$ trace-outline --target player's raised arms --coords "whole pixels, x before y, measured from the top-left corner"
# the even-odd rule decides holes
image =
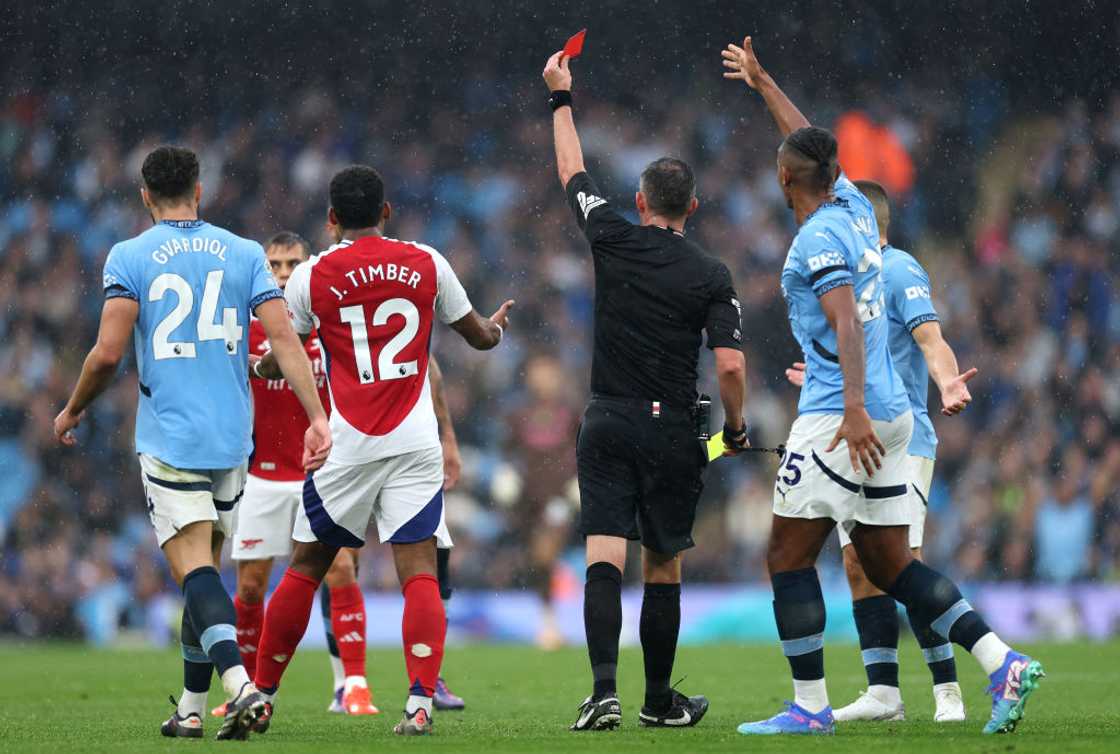
[[[730,43],[722,53],[723,65],[730,70],[724,72],[724,78],[741,80],[761,95],[766,103],[783,137],[796,130],[812,124],[789,99],[761,65],[754,52],[752,38],[748,35],[744,40],[742,47]]]

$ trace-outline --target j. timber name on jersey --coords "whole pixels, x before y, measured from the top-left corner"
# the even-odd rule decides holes
[[[587,194],[581,191],[577,193],[577,200],[586,221],[590,212],[597,207],[606,204],[606,200],[592,194]]]

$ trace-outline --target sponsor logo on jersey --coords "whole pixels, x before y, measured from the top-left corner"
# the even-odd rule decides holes
[[[586,222],[591,211],[596,208],[606,203],[606,200],[592,194],[587,194],[581,191],[577,193],[577,200]]]
[[[847,267],[845,259],[841,253],[833,251],[828,251],[809,258],[807,263],[811,272],[815,272],[828,267],[839,266]]]
[[[905,289],[905,295],[908,300],[913,300],[921,298],[929,299],[931,296],[929,286],[910,286]]]

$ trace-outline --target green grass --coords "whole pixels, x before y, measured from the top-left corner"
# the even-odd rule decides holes
[[[776,646],[685,647],[678,654],[676,676],[688,675],[682,689],[710,696],[711,711],[698,728],[685,730],[644,730],[636,724],[642,693],[641,654],[625,649],[620,665],[620,694],[624,707],[624,726],[616,732],[572,734],[566,730],[589,687],[587,662],[582,648],[547,654],[524,647],[472,646],[451,648],[445,660],[445,676],[468,703],[467,712],[437,714],[435,735],[426,740],[398,739],[390,733],[403,700],[403,659],[399,651],[371,651],[369,658],[370,679],[383,714],[372,719],[327,715],[329,675],[324,651],[299,652],[287,673],[272,730],[244,745],[283,752],[347,752],[414,750],[469,752],[703,752],[746,751],[892,752],[1063,752],[1115,751],[1120,722],[1110,694],[1118,692],[1120,643],[1027,646],[1043,662],[1049,674],[1028,707],[1026,719],[1013,736],[983,737],[978,733],[988,713],[985,680],[970,657],[958,657],[970,720],[964,724],[934,726],[928,674],[912,641],[904,638],[902,684],[911,720],[904,723],[844,725],[835,737],[807,739],[747,739],[735,733],[738,722],[770,716],[791,693],[787,667]],[[207,720],[207,741],[161,739],[157,729],[172,709],[165,696],[179,693],[181,679],[177,652],[134,650],[100,651],[78,646],[0,645],[0,752],[178,752],[243,745],[210,740],[218,725]],[[849,646],[832,646],[827,654],[831,698],[839,704],[848,702],[865,685],[857,650]],[[216,682],[210,701],[219,702]]]

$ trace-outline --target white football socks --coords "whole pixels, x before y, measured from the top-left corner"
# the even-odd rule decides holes
[[[829,706],[828,698],[825,680],[823,678],[818,680],[793,680],[796,704],[812,714],[817,714]]]
[[[409,695],[406,704],[405,713],[410,715],[418,709],[424,709],[427,714],[431,716],[433,703],[432,698],[423,696]]]
[[[980,638],[974,645],[970,651],[980,664],[987,675],[994,673],[1002,666],[1007,654],[1011,649],[993,632],[989,632]]]
[[[184,688],[177,707],[177,714],[182,718],[188,717],[189,715],[194,714],[202,718],[204,713],[208,695],[207,692],[193,692],[189,691]]]
[[[341,659],[329,653],[330,662],[333,678],[333,688],[336,690],[344,687],[346,678],[344,668]]]
[[[232,701],[237,698],[246,683],[252,685],[244,666],[239,664],[228,668],[220,677],[228,699]]]
[[[346,676],[344,680],[344,694],[348,694],[354,687],[367,688],[368,686],[365,676]]]

